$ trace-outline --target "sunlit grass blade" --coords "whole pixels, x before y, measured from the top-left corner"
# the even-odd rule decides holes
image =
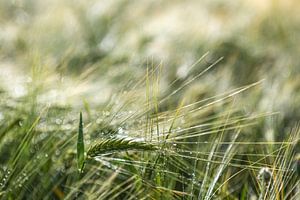
[[[77,165],[78,169],[82,174],[83,170],[85,161],[84,150],[85,152],[84,145],[83,129],[83,125],[82,114],[80,111],[79,129],[78,130],[77,148]]]

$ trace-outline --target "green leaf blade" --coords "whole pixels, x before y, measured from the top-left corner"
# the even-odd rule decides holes
[[[84,146],[83,130],[83,126],[82,113],[80,112],[79,128],[78,131],[77,148],[77,166],[80,173],[84,172],[83,171],[85,159],[84,152],[85,151]]]

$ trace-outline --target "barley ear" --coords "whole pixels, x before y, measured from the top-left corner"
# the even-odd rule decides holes
[[[157,147],[152,144],[134,140],[122,138],[103,138],[99,140],[95,143],[95,144],[91,146],[87,152],[87,156],[90,157],[95,157],[100,156],[107,153],[111,153],[125,151],[133,150],[137,151],[139,150],[146,151],[157,150]]]

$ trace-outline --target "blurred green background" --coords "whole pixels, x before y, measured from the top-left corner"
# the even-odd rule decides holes
[[[196,1],[159,1],[127,1],[123,0],[109,1],[56,0],[34,1],[30,0],[12,1],[0,0],[0,67],[1,71],[0,82],[2,88],[19,97],[26,93],[25,83],[32,80],[32,66],[40,66],[38,70],[43,72],[42,84],[55,80],[44,99],[67,104],[76,104],[78,95],[84,96],[91,102],[100,102],[111,95],[117,86],[127,82],[137,80],[144,75],[147,67],[162,63],[162,88],[177,78],[184,80],[189,78],[187,72],[190,66],[206,52],[210,52],[192,74],[196,74],[220,57],[225,57],[222,61],[183,91],[191,101],[218,94],[222,92],[261,80],[265,80],[258,86],[238,98],[236,106],[240,106],[245,113],[278,111],[280,114],[263,121],[259,129],[268,140],[274,140],[296,123],[300,116],[300,81],[299,77],[300,25],[299,3],[295,0],[237,1]]]
[[[148,195],[153,198],[185,197],[192,199],[203,192],[209,196],[218,195],[234,199],[257,197],[262,193],[257,176],[264,167],[275,168],[277,175],[273,190],[287,182],[286,188],[277,192],[292,196],[298,179],[289,174],[294,154],[300,150],[297,144],[298,130],[296,126],[300,118],[300,3],[296,0],[238,0],[230,1],[192,0],[188,1],[172,0],[116,0],[112,1],[58,0],[13,0],[0,0],[0,198],[73,199],[79,196],[94,199],[115,197],[121,199],[127,197],[134,199]],[[136,145],[139,141],[153,142],[160,147],[160,151],[146,152],[123,152],[109,155],[101,160],[93,160],[88,164],[82,177],[78,178],[75,155],[79,110],[83,111],[85,143],[87,147],[96,139],[110,138],[115,143],[113,136],[137,137]],[[259,80],[258,84],[237,95],[233,93]],[[282,141],[294,139],[295,151],[288,145]],[[232,136],[243,126],[237,142]],[[213,67],[208,67],[220,58],[224,58]],[[203,187],[200,182],[211,176]],[[208,193],[210,187],[214,190],[220,194]],[[220,168],[220,177],[214,178]],[[227,152],[233,144],[235,150]],[[278,195],[271,190],[270,195]]]

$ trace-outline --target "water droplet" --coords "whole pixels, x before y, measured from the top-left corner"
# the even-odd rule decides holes
[[[71,124],[66,124],[64,128],[66,129],[64,130],[69,130],[73,127],[72,126]]]
[[[55,122],[57,125],[61,125],[63,121],[61,119],[57,118],[55,121]]]
[[[97,124],[100,124],[104,121],[103,120],[102,118],[98,118],[96,121]]]
[[[107,117],[110,116],[110,112],[108,111],[103,111],[103,115]]]
[[[124,134],[124,129],[121,127],[118,128],[118,133],[120,134]]]
[[[57,156],[60,155],[61,151],[60,153],[60,150],[56,150],[55,152],[55,156],[56,154]]]
[[[16,97],[20,97],[25,95],[26,93],[25,87],[21,86],[22,85],[19,85],[15,86],[15,87],[13,91],[13,95]]]

